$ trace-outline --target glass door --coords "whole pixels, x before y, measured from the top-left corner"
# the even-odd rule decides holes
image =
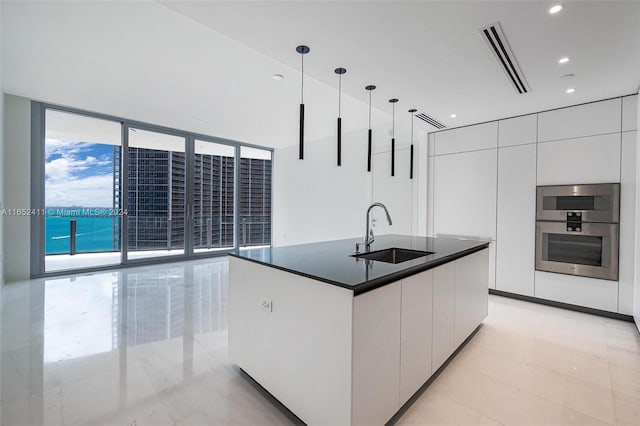
[[[270,246],[271,242],[271,192],[272,170],[272,151],[242,146],[240,150],[239,189],[239,215],[238,244],[240,249],[259,246]]]
[[[47,110],[45,115],[44,168],[44,272],[49,272],[116,265],[121,263],[120,225],[122,212],[119,208],[120,177],[121,123],[55,110]]]
[[[186,220],[186,137],[169,134],[137,127],[126,126],[127,144],[127,156],[124,164],[126,179],[126,216],[126,260],[135,260],[171,256],[184,256],[185,252]]]
[[[234,215],[235,147],[196,139],[194,143],[193,182],[193,199],[191,207],[191,215],[193,224],[192,239],[194,253],[213,252],[234,249]]]

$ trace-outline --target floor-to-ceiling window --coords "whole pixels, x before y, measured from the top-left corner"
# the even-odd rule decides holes
[[[128,130],[126,199],[127,241],[127,259],[136,259],[175,255],[185,254],[186,207],[187,174],[186,167],[186,138],[173,135],[131,127]]]
[[[234,247],[234,192],[235,170],[235,147],[195,139],[194,171],[193,192],[194,196],[192,218],[193,216],[193,244],[195,252],[217,251]]]
[[[271,187],[272,165],[271,151],[247,147],[240,147],[239,199],[239,243],[240,247],[270,245],[271,241]]]
[[[45,268],[47,272],[78,267],[89,267],[120,264],[120,216],[116,209],[119,180],[121,133],[120,123],[54,110],[47,110],[45,118],[47,124],[44,145],[45,194],[44,201],[44,238]]]
[[[227,140],[66,108],[34,103],[35,130],[33,141],[36,164],[44,165],[40,187],[35,184],[34,208],[43,210],[45,214],[41,221],[35,221],[32,243],[39,250],[32,250],[33,275],[80,269],[93,269],[128,263],[148,262],[223,253],[243,247],[271,245],[271,197],[272,151]]]

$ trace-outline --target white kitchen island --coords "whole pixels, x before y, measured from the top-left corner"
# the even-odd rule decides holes
[[[487,242],[480,241],[388,235],[378,238],[371,251],[393,247],[426,251],[433,254],[395,264],[350,257],[356,240],[343,240],[276,248],[248,250],[232,256],[229,261],[229,353],[233,361],[304,422],[310,425],[384,425],[416,393],[474,331],[487,315],[488,257]]]

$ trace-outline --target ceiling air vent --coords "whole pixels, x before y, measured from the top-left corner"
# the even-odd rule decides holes
[[[419,113],[415,115],[416,117],[435,127],[438,129],[442,129],[446,127],[446,126],[437,120],[430,116],[423,113]]]
[[[528,93],[530,89],[505,36],[499,21],[480,30],[481,35],[488,45],[490,50],[497,59],[502,68],[505,72],[515,89],[521,94]]]

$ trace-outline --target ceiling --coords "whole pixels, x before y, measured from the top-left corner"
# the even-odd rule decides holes
[[[564,2],[564,11],[552,17],[546,12],[551,3],[544,1],[351,2],[137,1],[76,2],[72,1],[0,1],[1,83],[5,93],[139,121],[273,148],[294,147],[298,141],[298,107],[300,92],[300,57],[294,50],[301,42],[312,47],[305,59],[306,140],[332,146],[338,101],[336,67],[344,67],[342,106],[344,143],[362,143],[366,138],[368,99],[364,85],[377,84],[373,99],[374,150],[387,150],[391,116],[390,98],[397,97],[395,128],[399,146],[409,144],[409,108],[416,108],[453,127],[637,92],[640,81],[640,2],[592,1]],[[499,20],[532,92],[518,96],[477,31]],[[435,129],[415,119],[417,137]],[[566,55],[573,60],[561,67],[556,59]],[[277,82],[270,76],[283,73],[285,79]],[[575,86],[576,92],[568,96],[564,89]],[[574,72],[572,82],[559,77]]]
[[[451,127],[480,122],[637,92],[640,84],[640,1],[565,1],[563,10],[554,16],[547,13],[552,1],[382,1],[325,2],[303,1],[275,2],[271,1],[241,2],[165,1],[161,3],[175,11],[296,69],[300,68],[300,56],[295,51],[295,45],[302,44],[310,45],[311,51],[305,58],[305,73],[334,87],[338,80],[332,69],[340,66],[348,69],[343,79],[344,91],[363,101],[367,101],[366,84],[377,84],[373,103],[382,110],[390,110],[387,99],[399,97],[398,110],[416,107]],[[518,95],[480,36],[479,29],[496,21],[500,22],[510,45],[531,88],[531,93]],[[556,61],[565,55],[572,59],[562,66]],[[575,87],[575,94],[564,93],[568,87]],[[567,74],[574,74],[574,78],[560,78]],[[296,74],[284,77],[297,79]]]

